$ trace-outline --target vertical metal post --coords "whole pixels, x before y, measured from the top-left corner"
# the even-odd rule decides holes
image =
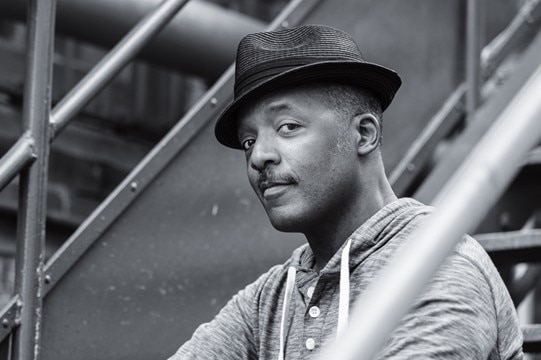
[[[480,103],[480,57],[482,46],[481,44],[483,23],[483,7],[482,0],[467,0],[467,7],[466,42],[466,79],[468,86],[466,97],[466,118],[468,122],[478,107]]]
[[[47,181],[49,148],[49,122],[51,98],[55,13],[56,0],[29,0],[27,21],[27,57],[23,112],[23,124],[26,135],[34,139],[34,152],[37,158],[31,166],[21,172],[18,223],[18,235],[15,288],[21,302],[19,317],[21,326],[15,331],[14,360],[38,360],[40,351],[42,304],[42,280],[44,258]]]

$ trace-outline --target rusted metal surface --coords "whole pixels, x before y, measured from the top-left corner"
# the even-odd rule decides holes
[[[55,0],[34,0],[29,2],[27,25],[28,29],[26,75],[23,109],[23,130],[34,140],[36,160],[27,168],[22,171],[20,177],[20,201],[18,223],[18,234],[15,282],[15,290],[21,301],[19,314],[20,326],[14,333],[14,360],[39,360],[41,349],[43,278],[43,267],[45,255],[45,233],[47,186],[49,151],[49,117],[51,106],[52,68],[54,49]]]

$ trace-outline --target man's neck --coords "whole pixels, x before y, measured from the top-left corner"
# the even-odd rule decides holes
[[[382,192],[374,192],[374,195],[364,201],[355,209],[351,209],[340,217],[336,223],[328,223],[324,221],[320,225],[312,229],[309,233],[305,233],[306,238],[310,246],[315,257],[315,271],[320,272],[348,238],[365,222],[377,212],[386,205],[397,199],[397,198],[389,187]]]

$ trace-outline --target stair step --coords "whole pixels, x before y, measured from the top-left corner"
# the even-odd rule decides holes
[[[489,254],[495,263],[500,264],[509,264],[521,262],[538,262],[541,257],[541,229],[526,229],[528,230],[513,231],[496,233],[480,234],[473,236],[484,248]]]
[[[524,352],[529,353],[541,353],[541,324],[532,324],[530,325],[524,325],[520,328],[522,328],[523,336],[524,340],[523,347]]]

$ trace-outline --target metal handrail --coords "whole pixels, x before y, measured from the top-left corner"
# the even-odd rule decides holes
[[[34,0],[29,2],[28,13],[28,49],[23,112],[23,121],[25,132],[0,160],[0,190],[7,186],[12,179],[20,173],[20,198],[16,271],[15,295],[5,310],[2,321],[5,336],[12,329],[20,325],[14,335],[13,359],[37,359],[40,355],[44,270],[45,229],[48,167],[50,143],[67,125],[74,115],[126,65],[145,44],[165,26],[189,0],[166,0],[148,15],[69,92],[51,112],[51,91],[54,44],[54,35],[56,8],[56,0]],[[13,321],[13,317],[16,312],[17,321]]]
[[[498,118],[488,132],[473,150],[470,156],[438,195],[435,201],[436,210],[427,220],[425,224],[412,234],[402,249],[398,252],[388,268],[374,282],[354,308],[348,328],[342,337],[325,349],[319,359],[363,360],[372,359],[383,346],[388,337],[439,268],[466,232],[472,231],[505,189],[519,170],[522,158],[541,140],[541,103],[537,95],[541,93],[541,67],[540,65]]]

